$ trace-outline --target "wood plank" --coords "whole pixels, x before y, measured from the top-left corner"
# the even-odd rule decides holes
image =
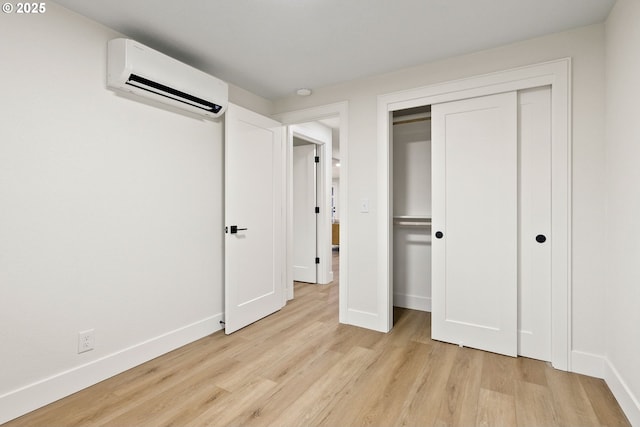
[[[493,353],[485,353],[482,371],[481,387],[485,389],[508,395],[513,396],[515,392],[515,381],[519,378],[518,359],[506,357]]]
[[[301,394],[303,390],[310,388],[320,380],[344,355],[332,351],[328,351],[324,353],[315,355],[299,365],[300,369],[289,369],[278,376],[279,386],[270,393],[250,404],[231,421],[230,425],[249,427],[256,426],[277,425],[282,417]]]
[[[246,427],[296,425],[426,426],[441,425],[592,426],[626,426],[630,425],[609,389],[602,380],[554,370],[548,363],[525,358],[515,359],[435,341],[429,339],[430,313],[401,309],[396,311],[397,321],[392,332],[385,334],[338,323],[338,286],[296,284],[296,299],[277,313],[229,336],[220,331],[10,422],[5,426],[83,426],[124,425],[151,426],[226,425]]]
[[[184,426],[223,425],[227,425],[235,418],[237,414],[256,400],[262,398],[277,386],[276,382],[257,377],[248,382],[234,393],[229,393],[216,400],[216,404],[208,406],[205,410],[192,419],[186,422]]]
[[[552,368],[549,362],[542,361],[524,357],[517,357],[517,367],[519,380],[540,385],[547,387],[547,381],[545,371]]]
[[[601,379],[581,375],[578,378],[587,395],[592,406],[602,426],[626,426],[630,424],[629,421],[621,409],[611,391],[603,380]]]
[[[551,392],[547,387],[536,384],[523,381],[517,381],[515,389],[515,400],[517,425],[526,426],[545,426],[552,427],[559,426],[559,420],[555,410],[553,398]]]
[[[447,382],[454,364],[456,355],[459,350],[456,346],[439,342],[434,342],[429,355],[419,369],[414,373],[416,380],[394,425],[399,426],[430,426],[434,425],[440,407],[446,396]]]
[[[546,372],[547,379],[553,399],[555,411],[558,414],[559,424],[563,426],[580,426],[584,427],[595,426],[599,426],[600,422],[595,413],[588,397],[579,380],[578,375],[551,369]]]
[[[287,338],[276,338],[276,342],[282,343],[282,346],[274,346],[269,342],[251,349],[247,351],[248,355],[242,355],[246,368],[242,370],[230,370],[221,374],[216,379],[216,384],[225,389],[231,391],[237,390],[253,378],[260,376],[264,378],[270,377],[264,367],[275,367],[289,364],[291,355],[297,354],[299,349],[305,350],[309,348],[301,345],[301,337],[291,337]],[[326,325],[316,322],[308,327],[302,328],[297,333],[303,336],[312,341],[314,335],[323,332],[327,329]],[[308,356],[308,352],[305,352],[305,356]]]
[[[287,425],[316,425],[315,421],[331,413],[333,406],[344,397],[348,396],[351,385],[373,362],[379,354],[372,350],[361,347],[353,347],[347,354],[322,377],[310,387],[301,393],[300,397],[294,401],[289,409],[272,425],[276,426]]]
[[[477,417],[475,425],[485,427],[509,427],[517,424],[516,423],[515,400],[513,395],[509,395],[486,389],[481,389],[479,395]]]
[[[340,400],[333,408],[317,421],[317,425],[333,426],[340,425],[390,425],[395,422],[396,414],[400,412],[415,380],[407,371],[413,372],[424,363],[424,359],[428,357],[430,348],[423,344],[413,343],[407,348],[393,347],[386,351],[382,352],[375,362],[353,383],[349,394],[349,398]]]
[[[472,425],[476,422],[483,360],[486,353],[468,348],[458,348],[457,354],[451,370],[439,410],[435,425],[440,426],[447,426],[456,425],[463,426]]]

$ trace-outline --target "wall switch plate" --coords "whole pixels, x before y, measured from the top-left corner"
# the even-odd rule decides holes
[[[78,354],[89,351],[94,349],[95,342],[94,335],[94,329],[89,330],[78,332]]]
[[[369,199],[361,199],[361,203],[360,210],[361,213],[368,213],[369,211]]]

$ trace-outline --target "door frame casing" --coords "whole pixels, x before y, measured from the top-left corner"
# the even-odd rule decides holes
[[[552,348],[552,364],[555,369],[570,370],[571,322],[571,194],[571,57],[557,60],[403,91],[378,96],[378,142],[377,149],[379,185],[378,190],[378,200],[379,206],[378,227],[377,291],[380,310],[378,330],[388,332],[393,328],[392,245],[393,215],[391,129],[392,112],[403,109],[549,85],[551,89],[552,127],[551,131],[552,157],[551,171],[552,181],[551,197],[552,211],[551,243],[552,319],[551,344]]]
[[[332,150],[331,129],[321,129],[308,123],[287,126],[287,151],[291,150],[290,162],[286,163],[291,165],[291,177],[293,172],[293,136],[317,146],[317,155],[320,159],[319,166],[316,172],[317,182],[316,186],[317,196],[317,205],[320,209],[320,213],[317,218],[316,251],[320,261],[317,267],[316,284],[327,284],[333,281],[330,234],[331,230],[331,218],[330,214],[331,204],[330,196],[331,170],[331,154]],[[291,236],[291,247],[293,250],[293,221],[288,221],[287,233]],[[287,282],[287,299],[293,299],[293,291],[292,282]],[[288,249],[287,253],[291,258],[291,265],[293,269],[293,251]],[[293,217],[293,205],[294,201],[292,195],[291,200],[292,219]],[[293,188],[291,187],[291,193],[293,196]],[[292,187],[293,183],[291,178]]]
[[[341,163],[339,205],[346,207],[341,210],[340,219],[340,242],[339,261],[340,265],[339,274],[339,322],[348,324],[355,322],[349,318],[348,283],[348,216],[347,203],[348,187],[347,182],[348,176],[347,172],[348,168],[348,101],[344,101],[321,106],[276,114],[271,117],[285,125],[294,125],[338,116],[340,121],[339,130]],[[288,154],[286,178],[287,182],[286,208],[287,223],[291,224],[292,210],[292,201],[291,194],[292,184],[291,151],[291,147],[287,147]],[[289,225],[286,230],[287,234],[286,240],[287,252],[287,284],[293,284],[293,275],[290,252],[292,247],[292,231]],[[327,158],[331,159],[331,152]]]

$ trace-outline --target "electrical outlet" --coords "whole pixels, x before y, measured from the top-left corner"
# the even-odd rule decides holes
[[[78,354],[89,351],[94,349],[95,342],[94,335],[94,329],[89,329],[91,330],[82,331],[78,333]]]

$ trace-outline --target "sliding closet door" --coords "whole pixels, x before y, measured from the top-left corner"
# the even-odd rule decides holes
[[[519,346],[518,355],[547,361],[551,361],[551,247],[550,243],[551,219],[551,88],[547,86],[518,92],[519,106],[518,123],[520,160],[519,183],[519,202],[520,206],[519,225],[520,232],[519,255],[519,301],[518,312]]]
[[[517,335],[518,173],[517,94],[513,92],[432,105],[432,156],[433,214],[432,237],[433,262],[432,271],[432,335],[434,339],[513,356],[517,355],[518,339]]]

